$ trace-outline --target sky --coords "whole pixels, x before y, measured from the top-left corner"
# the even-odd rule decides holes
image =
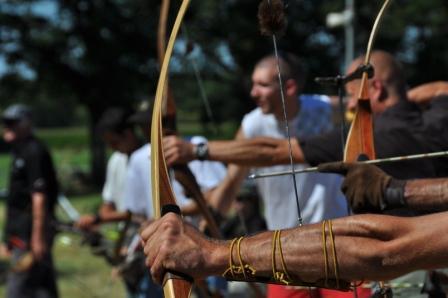
[[[19,5],[16,1],[14,5],[7,3],[2,3],[2,11],[11,13],[19,15],[24,14],[31,12],[32,14],[47,18],[47,19],[54,20],[56,19],[57,11],[57,1],[53,0],[42,0],[29,4],[26,3]],[[0,76],[6,73],[8,69],[8,66],[5,60],[5,56],[0,55]],[[31,75],[29,71],[25,65],[19,65],[18,70],[23,74],[25,78]]]

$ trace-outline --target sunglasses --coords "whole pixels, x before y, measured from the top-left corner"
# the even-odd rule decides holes
[[[14,127],[20,122],[19,120],[7,119],[3,119],[2,121],[4,126],[8,128],[10,128]]]

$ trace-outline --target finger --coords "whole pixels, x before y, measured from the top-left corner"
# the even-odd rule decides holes
[[[147,226],[140,232],[140,236],[144,242],[147,242],[149,238],[151,238],[157,230],[158,226],[159,227],[161,219],[160,219],[151,223]]]
[[[162,142],[164,148],[166,147],[170,147],[175,143],[176,139],[176,137],[174,136],[165,136],[167,137],[163,137]]]
[[[169,161],[172,163],[178,160],[180,156],[179,151],[177,147],[173,147],[169,148],[166,148],[164,152],[164,157],[168,164],[168,160]]]
[[[147,267],[151,268],[152,267],[159,250],[159,247],[156,246],[151,243],[146,243],[143,250],[144,250],[144,254],[146,255],[145,263]]]
[[[154,261],[151,262],[150,271],[152,278],[155,282],[161,285],[163,283],[163,279],[165,272],[165,270],[163,266],[163,261],[166,256],[165,254],[161,253],[159,252],[154,260]]]
[[[329,163],[319,164],[317,168],[318,172],[327,173],[336,173],[344,175],[346,174],[350,164],[349,164],[342,162],[331,162]]]

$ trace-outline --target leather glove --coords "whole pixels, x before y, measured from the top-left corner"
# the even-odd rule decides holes
[[[318,171],[328,173],[339,173],[346,177],[342,185],[341,189],[352,209],[356,213],[377,213],[387,209],[401,207],[405,206],[404,197],[404,191],[405,181],[395,179],[385,173],[376,166],[366,164],[354,163],[333,162],[322,164],[318,166]]]

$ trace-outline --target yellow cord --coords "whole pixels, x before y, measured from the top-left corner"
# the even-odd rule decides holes
[[[241,243],[244,238],[245,237],[241,237],[237,238],[234,238],[231,242],[230,246],[229,259],[229,268],[226,269],[222,275],[222,276],[227,278],[229,273],[233,279],[236,279],[236,275],[242,275],[244,276],[244,280],[248,280],[247,275],[245,274],[249,274],[253,277],[255,276],[256,270],[248,264],[244,264],[241,254]],[[237,249],[237,253],[238,259],[240,266],[236,266],[234,263],[233,255],[233,251],[236,244]]]
[[[328,263],[326,238],[326,230],[325,232],[326,226],[326,221],[325,219],[322,223],[322,243],[324,260],[324,264],[325,280],[325,286],[328,287]]]
[[[234,270],[235,268],[233,260],[233,248],[235,244],[238,239],[239,238],[235,238],[231,241],[230,245],[229,262],[229,268],[225,270],[225,271],[222,275],[224,278],[230,271],[232,278],[235,278],[235,274]]]
[[[287,283],[291,283],[292,281],[292,280],[287,270],[286,266],[286,262],[285,262],[282,250],[281,239],[281,229],[278,233],[277,237],[279,252],[280,250],[281,263],[283,271],[283,272],[286,276],[286,277],[289,282]]]
[[[336,284],[337,288],[340,288],[339,279],[338,265],[337,261],[335,243],[334,238],[332,225],[332,221],[330,219],[328,222],[330,238],[331,242],[332,251],[333,259],[333,263],[336,281]]]
[[[245,265],[243,263],[241,253],[241,242],[243,238],[244,237],[239,237],[236,244],[237,246],[237,253],[240,265],[241,270],[242,268],[242,273],[245,279],[247,279],[246,273],[245,270]]]
[[[278,230],[275,230],[273,234],[272,243],[272,249],[271,253],[272,267],[273,277],[276,281],[277,270],[276,272],[276,253],[275,255],[276,249],[276,236],[278,232]]]

